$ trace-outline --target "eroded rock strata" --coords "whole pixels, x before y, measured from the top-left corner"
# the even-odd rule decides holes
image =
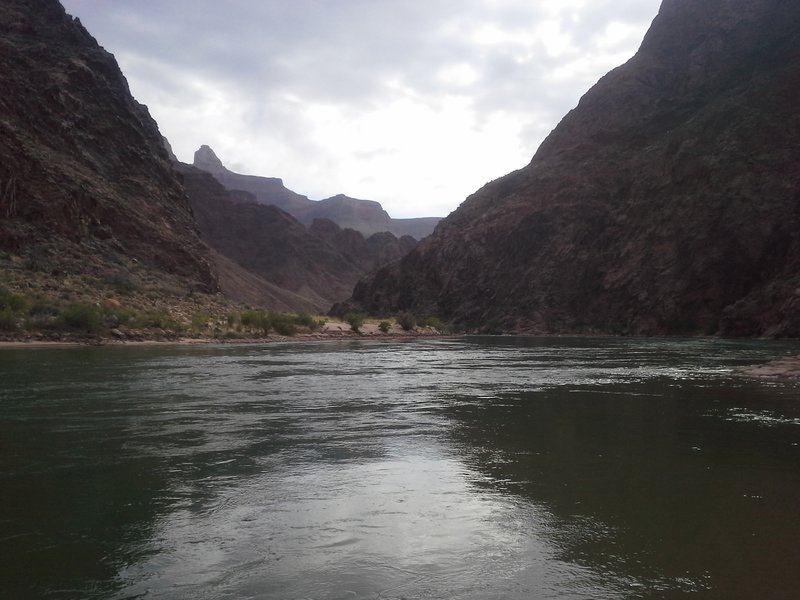
[[[100,47],[78,20],[70,17],[56,0],[4,0],[0,5],[0,251],[6,252],[4,261],[47,273],[95,274],[131,268],[148,269],[178,277],[194,288],[210,291],[217,288],[208,250],[199,238],[186,196],[162,143],[160,132],[145,107],[134,100],[113,56]]]
[[[470,197],[401,263],[359,283],[352,299],[372,312],[387,313],[408,309],[423,314],[437,314],[467,327],[484,330],[552,333],[575,332],[800,336],[800,110],[800,3],[772,0],[666,0],[635,57],[600,80],[550,134],[527,166],[487,185]]]

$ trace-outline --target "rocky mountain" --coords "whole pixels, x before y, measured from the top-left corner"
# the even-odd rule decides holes
[[[132,268],[159,277],[175,277],[189,288],[216,290],[209,249],[201,242],[182,186],[163,147],[161,135],[145,107],[134,100],[113,56],[101,48],[76,18],[69,17],[57,0],[3,0],[0,4],[0,267],[7,273],[28,273],[26,286],[37,272],[52,278],[67,274],[97,276],[110,272],[127,274]]]
[[[698,334],[800,336],[800,110],[800,3],[777,0],[665,0],[635,57],[600,80],[545,140],[528,166],[488,184],[469,198],[403,261],[358,284],[352,300],[373,311],[435,313],[468,327],[490,331],[631,333],[635,334]]]
[[[177,164],[203,239],[213,248],[221,288],[227,297],[239,301],[285,311],[326,312],[332,304],[347,298],[356,282],[366,274],[404,256],[416,245],[416,241],[409,237],[398,239],[391,233],[375,234],[367,239],[359,232],[352,229],[343,229],[331,221],[315,221],[311,228],[307,228],[288,213],[274,206],[258,203],[251,192],[228,190],[208,172],[186,164]]]
[[[350,228],[342,228],[337,224],[327,219],[315,219],[309,228],[311,232],[328,243],[360,268],[365,273],[369,273],[391,263],[398,261],[410,252],[417,245],[417,241],[411,236],[404,236],[400,238],[389,232],[376,233],[366,238],[360,232]]]
[[[430,234],[441,218],[435,217],[404,219],[392,219],[378,202],[351,198],[341,194],[317,202],[285,188],[282,179],[238,174],[227,169],[209,146],[203,145],[194,155],[193,166],[210,173],[229,190],[242,190],[252,193],[259,203],[273,205],[287,212],[306,225],[311,225],[315,219],[327,219],[337,223],[340,227],[354,229],[367,236],[380,232],[390,232],[399,237],[408,235],[420,239]]]

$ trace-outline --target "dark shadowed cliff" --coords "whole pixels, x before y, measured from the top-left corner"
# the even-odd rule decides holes
[[[398,239],[390,233],[376,234],[366,239],[361,233],[352,229],[343,229],[331,221],[316,221],[310,229],[276,206],[258,203],[250,192],[229,191],[208,172],[179,162],[176,167],[181,173],[202,237],[214,251],[221,289],[228,298],[277,310],[325,312],[335,303],[346,299],[357,281],[366,274],[406,255],[417,243],[411,238]]]
[[[353,299],[371,311],[386,312],[408,309],[421,313],[435,313],[469,327],[491,330],[544,332],[691,333],[800,336],[800,111],[800,3],[772,0],[666,0],[635,57],[600,80],[547,138],[527,167],[490,183],[470,197],[403,261],[358,284]]]
[[[3,0],[0,4],[0,248],[5,265],[53,274],[97,274],[111,271],[127,273],[129,267],[177,277],[192,287],[210,290],[217,288],[208,250],[200,240],[182,185],[171,165],[157,127],[146,108],[135,101],[112,55],[100,48],[92,36],[54,0]]]

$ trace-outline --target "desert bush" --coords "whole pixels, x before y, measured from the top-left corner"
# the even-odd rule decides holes
[[[365,320],[365,316],[360,313],[351,313],[346,314],[344,320],[349,324],[351,329],[355,332],[359,333],[361,326],[363,326]]]
[[[379,330],[383,333],[388,333],[391,327],[391,323],[388,321],[383,320],[379,324]]]
[[[8,308],[0,309],[0,331],[9,332],[18,330],[18,317],[13,311]]]
[[[49,316],[58,316],[59,312],[57,307],[43,300],[39,299],[32,303],[28,310],[28,314],[35,317],[42,316],[46,317]]]
[[[21,295],[12,293],[4,288],[0,288],[0,310],[8,310],[13,313],[22,312],[28,308],[29,302],[27,298]]]
[[[95,334],[100,332],[103,326],[103,322],[100,309],[96,306],[89,304],[73,304],[62,311],[58,319],[58,324],[65,328],[91,334]]]
[[[269,328],[269,322],[267,317],[263,311],[247,309],[241,313],[240,320],[242,326],[253,329],[263,329],[266,333]]]
[[[191,325],[193,330],[199,331],[208,329],[211,316],[206,313],[200,312],[192,315],[191,320]]]
[[[445,327],[441,320],[437,317],[423,317],[418,320],[417,323],[420,327],[430,327],[435,329],[439,331],[443,331]]]
[[[101,312],[104,323],[107,327],[112,328],[122,325],[132,325],[136,320],[136,313],[132,310],[120,307],[105,307]]]
[[[297,325],[302,327],[313,328],[315,322],[312,316],[306,313],[299,313],[294,316],[294,321]]]
[[[131,326],[141,328],[154,328],[174,331],[179,332],[185,329],[184,325],[172,318],[169,314],[164,311],[149,311],[139,315],[131,322]]]
[[[280,313],[270,313],[268,317],[269,324],[278,334],[286,336],[294,336],[297,332],[297,325],[294,316]]]
[[[416,317],[412,313],[408,312],[402,312],[396,316],[396,321],[404,331],[409,331],[413,330],[416,326]]]
[[[136,290],[136,286],[128,272],[115,272],[107,274],[103,277],[103,281],[117,293],[121,295],[128,295],[132,293]]]

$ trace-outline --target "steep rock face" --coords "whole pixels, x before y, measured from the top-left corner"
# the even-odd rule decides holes
[[[208,249],[200,242],[185,194],[163,146],[157,126],[146,109],[131,97],[126,81],[112,55],[102,49],[76,18],[70,17],[56,0],[4,0],[0,5],[0,239],[0,249],[56,272],[98,272],[134,261],[143,266],[180,276],[208,290],[216,287]]]
[[[491,183],[474,194],[396,267],[385,269],[357,286],[353,299],[370,310],[385,312],[406,309],[439,314],[469,327],[532,332],[705,333],[800,336],[800,111],[800,3],[776,0],[666,0],[634,59],[600,79],[544,142],[528,166]]]
[[[318,223],[317,228],[310,230],[276,206],[259,204],[249,192],[226,190],[211,174],[188,165],[178,164],[203,238],[215,251],[221,286],[226,295],[236,300],[264,306],[276,310],[309,311],[327,311],[331,305],[348,297],[357,280],[367,272],[403,256],[409,249],[407,239],[402,243],[389,233],[389,238],[368,243],[360,233],[350,229],[343,230],[330,221]]]
[[[379,232],[390,232],[398,236],[408,235],[420,239],[430,234],[441,219],[436,217],[401,219],[392,219],[378,202],[353,198],[340,194],[317,202],[285,188],[282,179],[238,174],[227,169],[209,146],[204,145],[195,153],[193,165],[210,173],[229,190],[242,190],[252,193],[259,203],[273,205],[287,212],[306,225],[311,225],[315,219],[329,219],[343,228],[350,228],[360,232],[366,236]]]
[[[365,273],[369,273],[385,265],[395,262],[405,256],[417,245],[417,241],[408,235],[400,238],[389,232],[376,233],[366,238],[360,232],[350,228],[342,229],[339,225],[328,219],[315,219],[309,229],[313,233],[327,242],[354,263]]]

